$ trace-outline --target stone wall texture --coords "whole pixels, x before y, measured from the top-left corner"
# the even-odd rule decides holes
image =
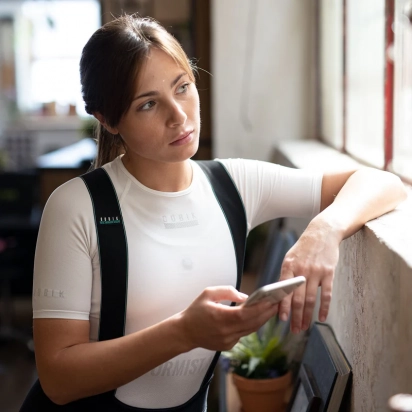
[[[355,412],[372,411],[388,411],[387,402],[391,395],[402,392],[412,393],[412,270],[402,258],[384,244],[369,227],[365,227],[350,238],[342,242],[340,249],[340,259],[335,276],[332,301],[328,321],[334,329],[336,336],[353,368],[353,382],[351,394],[350,410]]]

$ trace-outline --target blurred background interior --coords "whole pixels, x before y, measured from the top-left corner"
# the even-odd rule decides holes
[[[0,0],[0,287],[0,411],[17,411],[28,389],[36,377],[33,349],[31,321],[31,303],[32,275],[35,244],[42,210],[51,192],[62,183],[87,171],[96,153],[96,147],[93,137],[94,120],[85,112],[81,95],[78,66],[82,48],[95,30],[121,13],[138,13],[156,18],[179,40],[190,58],[196,58],[202,68],[198,80],[202,104],[203,123],[200,149],[196,157],[211,158],[210,77],[210,2],[185,0],[168,1],[162,0]]]
[[[0,0],[0,364],[0,411],[17,411],[28,389],[36,377],[31,336],[31,295],[34,249],[42,209],[53,190],[64,182],[85,172],[94,156],[93,119],[86,114],[81,96],[78,67],[82,47],[97,28],[122,12],[154,17],[173,33],[200,68],[197,81],[201,102],[202,128],[197,159],[220,157],[242,157],[273,161],[273,152],[278,145],[304,141],[321,142],[366,164],[395,171],[406,179],[412,180],[412,115],[412,43],[409,2],[405,0],[246,0],[241,2],[234,0]],[[303,158],[309,154],[304,148]],[[218,409],[211,404],[210,411]]]

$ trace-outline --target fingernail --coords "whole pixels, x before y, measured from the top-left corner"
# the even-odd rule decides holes
[[[248,295],[240,292],[238,293],[241,298],[248,298]]]
[[[283,312],[282,312],[280,316],[280,319],[283,321],[287,321],[288,317],[287,313]]]
[[[298,334],[299,332],[300,331],[298,327],[293,327],[292,331],[294,334]]]
[[[321,323],[322,322],[325,322],[326,318],[324,315],[321,315],[319,319]]]
[[[306,331],[308,329],[308,325],[307,324],[303,324],[302,326],[302,330]]]

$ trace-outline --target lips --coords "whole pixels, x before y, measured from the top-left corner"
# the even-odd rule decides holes
[[[184,144],[192,140],[192,134],[194,131],[195,130],[190,130],[182,133],[174,140],[169,144],[173,145],[177,145]]]

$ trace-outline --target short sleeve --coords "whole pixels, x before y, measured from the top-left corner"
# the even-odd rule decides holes
[[[268,162],[244,159],[215,159],[222,163],[227,169],[239,191],[245,206],[248,222],[248,229],[250,230],[262,223],[279,217],[290,217],[311,218],[320,212],[321,190],[323,174],[319,172],[286,167]]]
[[[92,203],[86,187],[79,177],[68,182],[56,189],[50,197],[43,212],[37,242],[35,256],[33,287],[33,318],[62,318],[84,320],[88,320],[90,311],[91,303],[92,278],[93,274],[92,265],[92,258],[96,251],[96,237],[93,233],[94,227]]]

